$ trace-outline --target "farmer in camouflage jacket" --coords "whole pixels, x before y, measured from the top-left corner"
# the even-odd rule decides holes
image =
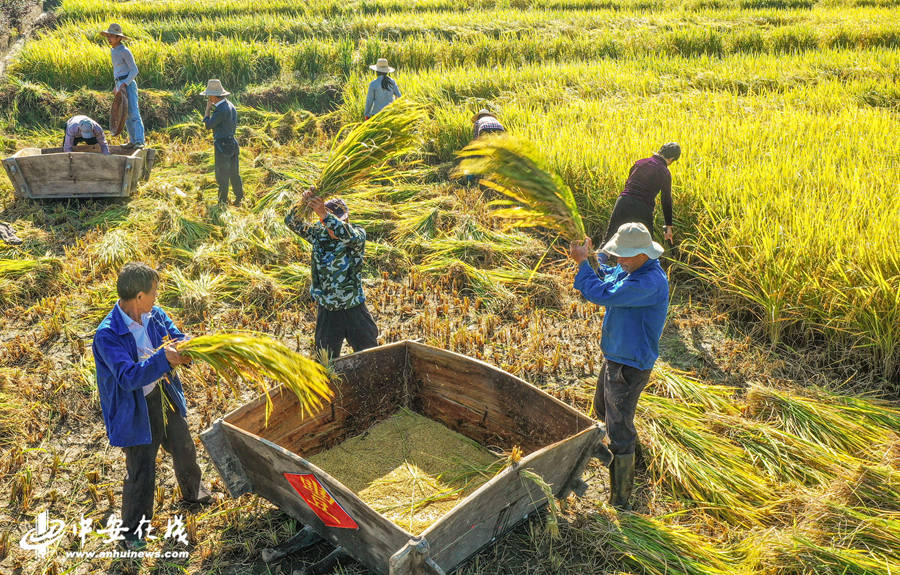
[[[326,349],[331,359],[340,356],[343,340],[346,339],[355,352],[377,346],[378,329],[366,306],[361,280],[366,234],[364,228],[348,223],[349,212],[344,200],[332,199],[327,202],[307,191],[300,202],[293,207],[285,218],[285,223],[291,230],[310,242],[312,247],[311,284],[310,292],[318,307],[315,337],[316,349]],[[302,212],[305,203],[319,216],[319,222],[308,222]]]

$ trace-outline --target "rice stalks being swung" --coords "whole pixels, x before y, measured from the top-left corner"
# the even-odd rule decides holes
[[[500,193],[510,199],[491,202],[494,206],[505,206],[492,212],[495,216],[512,221],[509,227],[542,227],[556,231],[570,241],[582,242],[587,234],[572,192],[559,176],[550,169],[533,145],[524,140],[505,134],[480,138],[456,153],[461,162],[454,172],[454,176],[478,176],[481,184]],[[590,264],[597,270],[597,263],[595,254],[590,254]]]
[[[293,351],[280,342],[262,334],[233,332],[201,336],[178,343],[176,347],[181,354],[208,364],[235,390],[240,379],[250,383],[263,392],[266,398],[266,424],[273,407],[268,389],[264,382],[268,379],[281,383],[297,396],[301,410],[311,413],[321,409],[324,400],[330,399],[334,393],[328,385],[328,378],[323,366]]]

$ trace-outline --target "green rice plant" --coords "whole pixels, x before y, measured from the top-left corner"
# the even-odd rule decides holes
[[[209,224],[190,219],[180,214],[173,208],[166,205],[160,205],[156,215],[155,228],[157,236],[163,243],[179,248],[188,248],[199,243],[208,237],[214,228]]]
[[[747,412],[752,416],[775,421],[781,429],[829,449],[842,451],[855,457],[861,457],[891,440],[892,435],[889,430],[878,425],[873,425],[866,412],[856,408],[846,408],[842,405],[829,403],[816,399],[792,394],[759,385],[752,385],[747,394]]]
[[[893,512],[900,512],[900,471],[893,467],[867,463],[860,463],[856,467],[846,469],[845,473],[835,482],[831,489],[837,500],[845,502],[849,505]]]
[[[36,259],[12,259],[0,258],[0,278],[7,279],[20,279],[27,276],[39,276],[44,277],[50,273],[61,271],[61,262],[56,258],[48,257]]]
[[[604,554],[611,554],[624,566],[637,572],[659,575],[678,573],[694,575],[730,575],[747,571],[741,567],[739,554],[725,546],[708,541],[693,529],[665,522],[666,517],[657,519],[634,513],[619,513],[615,520],[597,519],[585,530]]]
[[[368,120],[354,126],[347,126],[339,133],[329,158],[312,188],[315,195],[324,199],[349,190],[367,181],[375,179],[392,179],[391,174],[397,171],[391,163],[412,153],[417,145],[416,128],[424,119],[424,113],[417,103],[407,98],[400,98]]]
[[[282,343],[265,335],[248,332],[225,332],[212,335],[204,335],[177,343],[177,350],[193,360],[205,362],[237,392],[237,386],[242,381],[253,386],[264,394],[266,399],[265,421],[266,425],[273,406],[266,381],[270,380],[281,384],[296,395],[302,413],[314,413],[323,407],[323,401],[328,401],[333,394],[323,367],[315,361],[306,358],[291,350]]]
[[[559,506],[553,493],[552,487],[538,474],[529,469],[521,469],[518,472],[523,482],[526,480],[533,483],[538,486],[544,496],[547,500],[549,513],[547,514],[546,525],[547,532],[551,539],[558,540],[560,536],[559,527]]]
[[[705,408],[714,412],[725,414],[735,414],[740,411],[734,402],[734,396],[737,391],[735,387],[705,384],[688,373],[657,362],[654,367],[655,383],[654,387],[657,392],[661,392],[667,397]]]
[[[654,482],[674,494],[708,510],[712,514],[734,523],[749,526],[763,521],[777,497],[767,481],[757,473],[749,457],[737,444],[711,429],[702,413],[679,402],[650,394],[643,394],[638,405],[639,425],[649,472]]]

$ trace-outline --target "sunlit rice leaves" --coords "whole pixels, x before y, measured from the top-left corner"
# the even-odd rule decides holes
[[[273,407],[266,380],[282,384],[297,396],[301,410],[311,414],[318,411],[333,394],[328,384],[328,378],[322,365],[295,352],[281,342],[266,335],[247,332],[225,332],[216,334],[200,336],[177,344],[179,352],[193,359],[207,363],[228,383],[235,388],[242,380],[266,395],[266,423]]]
[[[469,144],[457,154],[460,162],[455,172],[456,176],[474,176],[480,178],[481,183],[510,198],[515,204],[495,210],[494,215],[512,221],[514,226],[527,227],[544,227],[555,231],[572,241],[581,241],[585,236],[585,229],[572,192],[557,174],[551,171],[535,147],[526,140],[503,134],[483,137]]]
[[[754,416],[773,420],[784,430],[810,441],[857,457],[861,457],[891,440],[893,435],[890,430],[877,424],[873,425],[871,414],[876,408],[875,404],[871,404],[864,409],[820,401],[816,399],[789,393],[754,384],[747,393],[747,411]],[[889,407],[887,413],[892,413]]]
[[[732,522],[749,526],[762,521],[778,498],[764,477],[758,474],[747,455],[738,445],[710,429],[703,415],[694,409],[676,401],[644,393],[638,405],[639,427],[650,474],[656,484],[664,487],[672,493],[708,510],[712,514]]]

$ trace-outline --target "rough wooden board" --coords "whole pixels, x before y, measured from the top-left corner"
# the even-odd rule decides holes
[[[230,444],[222,427],[222,420],[217,420],[212,426],[201,434],[201,439],[229,492],[230,496],[235,498],[245,493],[252,491],[252,486]]]
[[[337,546],[341,546],[356,559],[377,573],[387,575],[389,558],[413,536],[389,521],[370,508],[354,494],[325,472],[302,458],[268,441],[242,430],[224,421],[223,428],[256,493],[318,532],[322,537]],[[285,473],[312,473],[359,526],[358,530],[327,527],[317,516],[284,477]]]
[[[133,194],[144,170],[144,150],[133,150],[127,155],[105,155],[97,153],[74,152],[70,153],[44,153],[38,148],[26,148],[16,153],[11,159],[16,162],[22,181],[13,180],[18,196],[34,198],[101,197],[124,197]]]
[[[386,417],[403,404],[402,374],[406,361],[406,346],[401,342],[338,358],[333,365],[340,378],[331,384],[336,394],[331,404],[315,415],[301,415],[296,396],[277,387],[272,397],[274,406],[267,428],[265,424],[264,396],[225,416],[225,420],[241,428],[270,440],[297,454],[311,455],[360,433],[376,422]]]
[[[520,379],[490,365],[462,355],[415,343],[409,343],[409,352],[416,392],[413,404],[414,409],[487,446],[496,445],[506,450],[517,444],[527,453],[575,434],[595,424],[593,420],[562,402]]]
[[[602,437],[601,429],[592,426],[577,435],[545,448],[525,458],[514,468],[509,468],[484,485],[421,535],[431,544],[431,558],[446,572],[450,572],[472,555],[523,520],[531,513],[545,505],[546,498],[540,488],[533,482],[521,477],[518,470],[530,469],[542,477],[552,488],[555,494],[560,493],[577,463],[585,451],[591,450]]]

